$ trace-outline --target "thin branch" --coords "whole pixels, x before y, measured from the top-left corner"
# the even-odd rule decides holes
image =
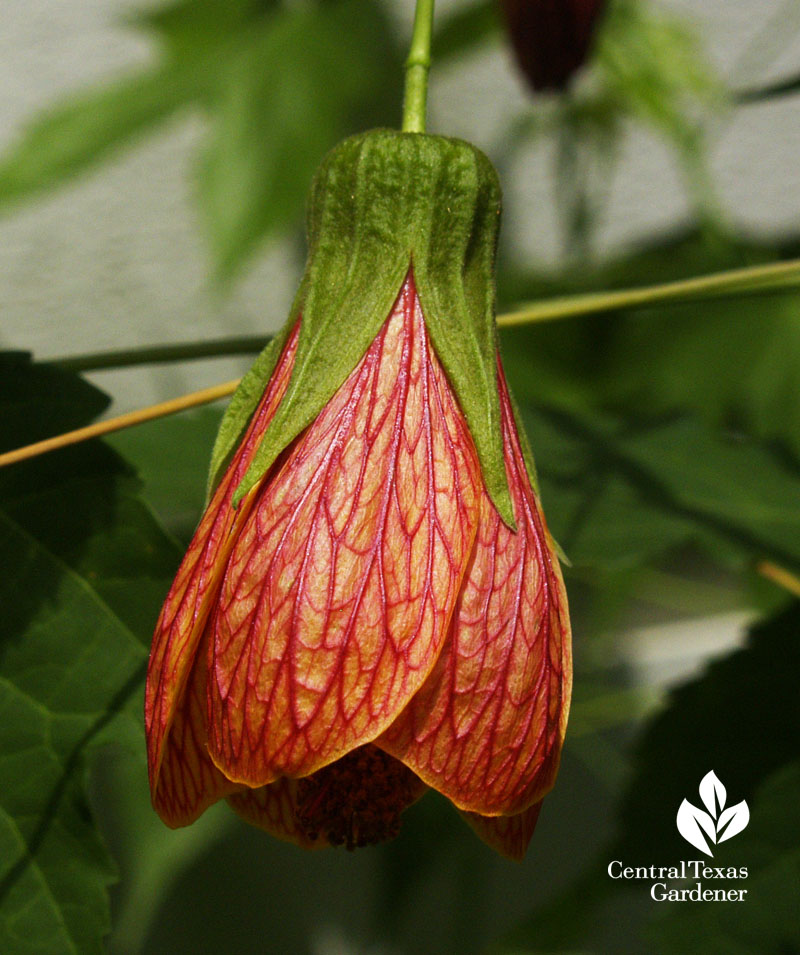
[[[210,358],[252,354],[261,351],[269,341],[272,336],[240,336],[242,337],[214,339],[198,342],[189,342],[149,346],[143,348],[101,352],[52,359],[50,363],[77,373],[118,368],[132,367],[147,364],[155,364],[197,360]]]
[[[796,597],[800,597],[800,579],[796,575],[782,567],[767,560],[762,560],[757,564],[756,569],[759,574],[770,581],[791,593]]]
[[[662,304],[682,304],[700,299],[723,298],[746,293],[768,294],[800,286],[800,260],[787,261],[720,272],[698,277],[639,288],[616,290],[546,299],[498,316],[498,326],[507,327],[603,312],[646,307]]]
[[[7,452],[0,455],[0,468],[84,441],[218,400],[227,397],[233,393],[240,381],[234,380],[173,399],[109,419]]]
[[[732,94],[735,102],[745,105],[761,102],[779,97],[800,93],[800,76],[792,76],[758,87],[736,90]]]
[[[678,305],[698,300],[718,300],[745,294],[773,294],[785,291],[795,291],[800,285],[800,260],[792,260],[760,266],[749,267],[651,286],[550,298],[528,305],[521,305],[513,310],[496,316],[500,328],[606,312],[628,310],[659,305]],[[50,363],[74,372],[81,372],[257,353],[269,342],[269,336],[244,336],[235,338],[212,339],[202,342],[188,342],[49,359]]]
[[[746,293],[769,293],[800,285],[800,259],[729,271],[637,289],[593,293],[547,300],[498,316],[498,324],[504,327],[628,308],[644,307],[662,303],[674,303]],[[60,448],[230,396],[238,385],[238,380],[225,383],[23,447],[0,455],[0,467],[30,458]],[[74,369],[80,364],[85,370],[90,362],[93,369],[143,363],[154,360],[163,361],[184,360],[195,349],[197,358],[226,353],[230,339],[192,345],[160,346],[135,352],[123,352],[63,359],[57,363]],[[263,339],[233,340],[234,347],[243,351],[263,345]]]

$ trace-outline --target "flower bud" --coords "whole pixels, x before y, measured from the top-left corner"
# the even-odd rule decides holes
[[[503,13],[518,64],[533,89],[539,91],[565,89],[572,76],[587,60],[595,31],[606,6],[605,0],[502,0]]]

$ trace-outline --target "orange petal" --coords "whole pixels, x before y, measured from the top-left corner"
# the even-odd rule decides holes
[[[514,533],[503,524],[485,491],[482,495],[478,534],[453,621],[450,637],[428,681],[377,744],[405,763],[427,783],[451,799],[458,808],[486,815],[513,815],[538,802],[554,783],[566,724],[571,682],[570,636],[566,597],[557,558],[526,470],[502,368],[498,371],[507,475],[518,528]]]
[[[163,747],[163,755],[156,789],[153,795],[154,807],[164,821],[173,828],[190,824],[219,799],[242,788],[237,784],[232,783],[215,767],[208,755],[206,744],[206,716],[207,654],[200,645],[185,692],[181,696]]]
[[[534,831],[542,805],[541,800],[516,815],[488,817],[469,812],[461,812],[462,816],[482,840],[499,853],[515,861],[522,861]]]
[[[265,484],[230,557],[220,594],[209,696],[209,753],[226,776],[255,788],[283,776],[306,776],[377,736],[395,718],[426,679],[441,650],[472,545],[477,516],[478,464],[466,425],[441,368],[431,350],[410,272],[391,314],[362,360],[311,426],[300,436],[278,472]]]
[[[235,510],[231,503],[234,492],[245,473],[264,433],[275,413],[288,384],[296,351],[299,328],[299,321],[286,345],[259,406],[240,445],[201,520],[166,599],[156,626],[148,668],[145,702],[145,718],[151,791],[155,797],[165,742],[181,699],[210,610],[217,595],[225,564],[237,533],[252,505],[254,494],[249,495]]]

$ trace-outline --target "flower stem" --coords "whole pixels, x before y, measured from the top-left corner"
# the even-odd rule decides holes
[[[431,61],[431,43],[434,7],[434,0],[417,0],[410,51],[405,66],[405,93],[404,97],[402,131],[406,132],[425,133],[426,118],[428,75]]]
[[[756,571],[762,576],[797,597],[800,597],[800,578],[786,569],[767,560],[762,560],[756,566]]]
[[[235,391],[240,380],[234,380],[125,414],[22,447],[0,455],[0,468],[93,438],[104,435],[227,397]]]

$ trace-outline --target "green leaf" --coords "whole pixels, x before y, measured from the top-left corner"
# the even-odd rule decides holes
[[[800,511],[796,505],[800,476],[800,468],[758,443],[729,435],[692,418],[647,421],[632,425],[623,420],[579,409],[527,404],[523,404],[524,417],[537,458],[542,498],[552,531],[576,567],[618,569],[644,564],[667,551],[692,542],[718,558],[738,566],[766,555],[791,566],[800,565]]]
[[[507,363],[531,397],[548,398],[554,395],[610,409],[629,418],[687,410],[713,424],[732,425],[757,439],[778,440],[800,460],[800,404],[792,397],[800,392],[800,292],[787,288],[773,294],[650,307],[633,313],[592,316],[502,331]],[[591,288],[621,288],[664,282],[798,256],[796,239],[777,247],[743,242],[710,244],[693,232],[673,238],[582,276],[547,280],[506,276],[502,292],[505,300],[540,297]]]
[[[383,99],[388,87],[393,89],[392,70],[400,71],[379,6],[369,0],[342,0],[322,6],[293,6],[260,23],[240,39],[224,67],[220,66],[217,87],[208,106],[215,121],[199,167],[200,195],[220,274],[228,276],[262,236],[293,222],[303,204],[311,179],[322,157],[348,129],[348,118]]]
[[[191,77],[182,74],[158,69],[116,81],[48,108],[28,126],[15,146],[0,159],[0,209],[60,183],[89,168],[136,135],[152,127],[188,100],[192,86]]]
[[[0,471],[0,560],[4,569],[0,590],[4,610],[0,649],[0,906],[0,951],[11,953],[99,953],[109,926],[107,888],[114,878],[114,866],[93,824],[84,789],[86,756],[102,742],[140,739],[140,694],[149,632],[179,556],[135,495],[135,483],[128,467],[109,449],[93,441]],[[5,412],[24,406],[27,414],[0,414],[0,445],[5,449],[42,437],[47,425],[44,409],[57,404],[57,428],[84,425],[106,402],[106,397],[67,372],[28,364],[22,355],[0,355],[0,407]]]
[[[232,0],[228,3],[217,0],[190,0],[130,19],[131,23],[157,33],[166,51],[155,66],[129,76],[107,80],[89,91],[75,93],[48,106],[30,122],[18,141],[0,160],[0,207],[24,199],[72,178],[105,158],[110,151],[127,143],[134,135],[152,130],[156,124],[185,105],[204,100],[215,83],[220,58],[226,45],[259,14],[256,0]]]
[[[242,31],[250,29],[261,19],[273,13],[279,6],[278,0],[178,0],[133,15],[130,19],[132,23],[146,28],[155,33],[166,47],[170,59],[176,61],[188,61],[200,58],[207,52],[215,50],[221,43],[238,39]]]
[[[797,506],[800,487],[800,469],[763,446],[740,436],[725,433],[688,419],[679,419],[634,435],[610,440],[605,447],[613,455],[619,455],[620,467],[630,467],[633,481],[651,481],[655,498],[661,492],[665,497],[665,506],[673,505],[676,513],[702,527],[704,537],[723,539],[748,552],[757,554],[761,550],[781,560],[800,565],[800,510]]]
[[[209,459],[221,418],[221,410],[217,408],[203,408],[145,423],[109,436],[107,442],[134,466],[142,483],[142,495],[153,508],[164,527],[178,539],[188,544],[204,506],[204,491]]]
[[[78,426],[102,413],[111,404],[108,396],[81,379],[65,373],[55,366],[33,364],[27,352],[1,352],[2,376],[0,380],[0,436],[5,450],[43,439]],[[24,487],[24,469],[8,468],[0,471],[0,492],[6,493],[8,488],[16,486]],[[44,458],[40,462],[41,467],[51,459]]]
[[[731,422],[764,439],[779,439],[800,459],[800,409],[794,398],[800,388],[800,294],[795,293],[725,304],[715,303],[687,307],[672,319],[664,315],[644,316],[638,329],[628,318],[620,330],[615,365],[629,369],[615,383],[609,382],[609,393],[615,404],[627,399],[635,388],[641,400],[655,409],[690,405],[710,420]],[[630,364],[636,355],[635,379]]]
[[[618,0],[611,4],[598,32],[595,55],[602,71],[604,81],[613,94],[633,112],[664,131],[680,145],[686,146],[694,140],[695,132],[689,105],[720,103],[722,96],[722,83],[713,74],[706,62],[696,38],[684,22],[652,5],[639,3],[634,0]]]

